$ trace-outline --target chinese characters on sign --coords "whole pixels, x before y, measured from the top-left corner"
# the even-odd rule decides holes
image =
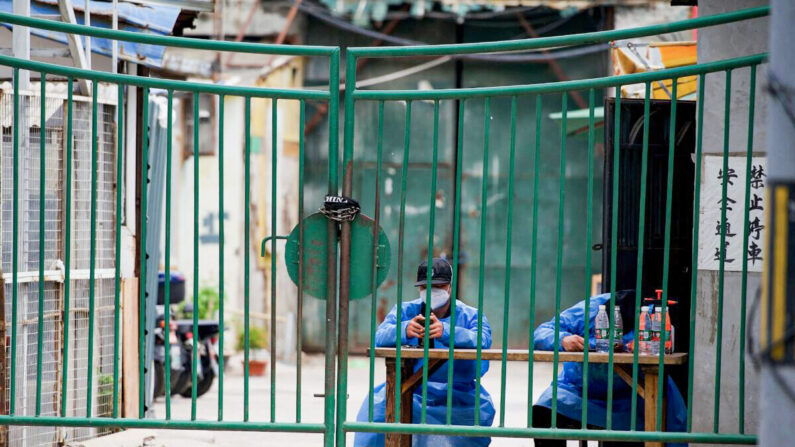
[[[765,255],[763,245],[765,226],[765,189],[767,170],[765,157],[753,157],[751,172],[746,172],[746,155],[730,156],[727,170],[724,172],[723,157],[719,155],[709,155],[704,157],[699,216],[699,270],[719,270],[722,257],[725,271],[742,271],[743,257],[747,259],[748,272],[761,272]],[[743,248],[745,203],[749,204],[748,233],[748,244]],[[745,197],[747,181],[751,183],[749,199]],[[727,187],[726,198],[722,195],[724,181]],[[726,218],[722,220],[722,210],[725,206]],[[722,235],[725,241],[721,245]]]

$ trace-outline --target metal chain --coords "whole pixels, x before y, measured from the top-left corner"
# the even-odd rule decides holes
[[[328,218],[337,222],[352,221],[356,218],[360,211],[360,206],[356,200],[342,196],[337,196],[327,195],[324,204],[319,210],[319,211]]]

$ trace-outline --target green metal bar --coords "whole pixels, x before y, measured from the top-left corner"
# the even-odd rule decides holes
[[[532,265],[530,277],[529,343],[528,348],[531,354],[534,347],[534,331],[535,309],[536,287],[537,263],[538,209],[538,187],[540,171],[539,163],[540,159],[541,132],[542,112],[542,96],[536,96],[535,127],[535,145],[533,159],[533,173],[532,236],[531,257]],[[533,410],[532,409],[534,366],[534,358],[530,354],[528,363],[528,406],[527,427],[532,427]]]
[[[219,319],[218,334],[218,421],[224,421],[224,335],[225,331],[224,302],[224,222],[225,218],[224,203],[224,108],[227,98],[223,95],[218,95],[218,102],[218,215],[218,315]]]
[[[69,78],[67,82],[67,108],[66,131],[66,199],[64,219],[65,223],[64,274],[63,353],[63,358],[61,400],[61,417],[67,417],[67,406],[69,351],[69,330],[71,287],[71,227],[72,195],[73,125],[72,121],[73,111],[73,79]],[[114,417],[117,417],[118,383],[118,351],[119,347],[118,332],[118,303],[115,307],[114,322]],[[118,301],[118,279],[119,275],[118,234],[117,230],[116,283],[116,295]],[[118,132],[123,130],[120,126]],[[117,211],[117,216],[121,215]]]
[[[585,278],[584,337],[583,384],[583,399],[581,420],[583,429],[587,429],[588,405],[588,383],[590,340],[590,320],[592,253],[593,208],[594,168],[595,122],[594,112],[595,102],[595,90],[590,88],[589,95],[588,153],[588,185],[587,198],[586,221],[585,265],[586,273]]]
[[[729,177],[729,164],[728,159],[729,155],[731,91],[731,70],[727,70],[725,84],[724,142],[723,149],[723,166],[722,170],[723,176],[721,200],[721,212],[720,259],[718,277],[717,320],[716,332],[715,381],[713,432],[719,433],[720,391],[722,348],[724,286],[726,249],[727,203],[727,193]]]
[[[233,96],[247,96],[263,98],[298,99],[329,100],[330,96],[329,91],[302,89],[274,89],[262,87],[241,87],[155,78],[80,69],[72,67],[36,61],[16,58],[10,56],[0,55],[0,65],[34,71],[44,72],[50,74],[89,80],[97,82],[120,83],[132,86],[155,88],[167,90],[188,91],[197,93],[222,94]]]
[[[193,93],[193,182],[194,186],[193,221],[193,308],[192,316],[193,324],[192,330],[193,334],[192,340],[193,346],[191,354],[192,358],[192,364],[191,369],[192,373],[191,392],[191,420],[196,420],[197,412],[196,406],[197,394],[198,341],[199,283],[199,186],[199,164],[200,152],[199,129],[200,125],[199,116],[199,93]]]
[[[323,433],[325,428],[324,424],[312,423],[284,423],[225,421],[203,421],[148,419],[96,417],[89,418],[48,416],[22,416],[0,415],[0,424],[12,426],[47,426],[70,427],[141,428],[179,430],[245,431],[250,432],[316,433]]]
[[[334,415],[335,405],[335,370],[337,329],[336,325],[337,293],[337,246],[336,242],[337,228],[336,223],[329,220],[327,224],[327,270],[326,274],[327,288],[327,295],[325,308],[326,326],[324,386],[324,447],[330,447],[334,446],[335,424]],[[328,193],[333,194],[337,193],[338,184],[339,138],[339,83],[340,49],[335,47],[329,59],[329,90],[335,93],[329,97],[328,142]],[[354,78],[350,82],[355,84],[355,70],[347,73],[346,84],[349,76]],[[348,100],[346,96],[346,105]]]
[[[40,156],[39,227],[39,265],[37,335],[36,395],[35,413],[38,417],[41,413],[42,373],[43,361],[42,357],[43,349],[44,315],[44,265],[46,253],[45,242],[46,198],[45,194],[46,190],[46,73],[41,73],[40,110]]]
[[[139,247],[140,256],[139,279],[139,312],[138,316],[139,326],[139,419],[143,419],[145,414],[144,409],[145,398],[144,379],[145,365],[144,358],[146,311],[146,260],[147,256],[146,245],[147,207],[149,176],[149,164],[148,160],[149,140],[148,120],[149,106],[148,99],[150,90],[144,86],[142,93],[143,112],[142,117],[142,135],[141,146],[142,150],[141,175],[141,199],[140,212],[141,218],[139,230],[140,234]]]
[[[23,16],[2,12],[0,16],[0,22],[25,26],[52,31],[131,42],[153,45],[159,45],[171,47],[190,48],[203,50],[280,55],[325,56],[331,55],[335,48],[330,46],[286,45],[208,40],[203,39],[168,36],[109,29]]]
[[[95,273],[96,269],[97,209],[98,158],[98,142],[99,138],[98,127],[98,84],[92,84],[92,93],[92,163],[91,176],[92,180],[90,222],[90,244],[89,301],[88,344],[87,390],[86,407],[87,417],[91,417],[92,411],[94,348],[95,294],[96,282]]]
[[[225,96],[219,95],[218,151],[219,197],[219,310],[219,339],[218,360],[218,421],[223,421],[224,372],[225,315],[225,300],[224,291],[225,271],[224,254],[225,218],[224,195],[224,137],[225,115]],[[169,136],[169,142],[172,140]]]
[[[647,83],[645,87],[643,133],[640,186],[638,221],[638,242],[635,302],[635,326],[633,344],[632,384],[631,417],[630,427],[633,431],[637,429],[637,402],[638,368],[640,346],[639,342],[640,324],[640,311],[642,299],[643,273],[643,260],[645,244],[645,220],[646,192],[648,168],[648,152],[651,84]]]
[[[607,389],[606,430],[612,430],[613,391],[613,383],[614,379],[613,366],[615,318],[614,316],[617,268],[617,256],[618,220],[620,156],[620,143],[621,87],[616,87],[615,108],[614,135],[613,168],[612,199],[611,216],[611,232],[610,305],[607,310],[609,317],[609,339],[607,377]]]
[[[433,112],[433,141],[432,145],[433,149],[431,172],[431,183],[429,205],[430,214],[429,219],[428,251],[427,262],[428,273],[426,275],[426,297],[424,347],[422,393],[421,423],[427,423],[427,403],[428,359],[431,305],[431,286],[433,265],[434,247],[433,241],[435,230],[435,218],[436,200],[438,157],[439,117],[439,101],[435,101]]]
[[[692,431],[693,386],[694,364],[695,341],[697,296],[697,270],[698,262],[700,195],[703,130],[704,95],[706,88],[706,74],[699,75],[698,88],[697,111],[697,134],[695,162],[695,185],[693,211],[693,245],[691,279],[690,327],[690,336],[688,366],[687,414],[687,432]]]
[[[406,109],[403,160],[402,166],[401,179],[400,210],[398,234],[398,242],[397,301],[396,308],[397,328],[402,328],[402,297],[403,289],[402,285],[403,271],[405,219],[405,213],[407,190],[407,180],[409,164],[411,117],[412,102],[406,102]],[[401,374],[397,372],[396,377],[395,420],[400,421],[401,408],[400,406]],[[400,330],[396,330],[396,365],[401,365],[401,335]]]
[[[171,419],[171,358],[170,331],[171,295],[170,291],[171,255],[171,222],[172,190],[172,157],[173,117],[172,113],[173,105],[173,91],[169,90],[167,101],[167,137],[165,187],[165,210],[164,261],[165,267],[164,296],[164,326],[165,380],[166,421]],[[219,148],[219,164],[224,162]],[[219,372],[223,371],[219,365]]]
[[[338,188],[339,124],[339,81],[340,49],[336,46],[330,58],[329,71],[329,91],[335,92],[329,96],[329,145],[328,188],[329,193],[336,192]],[[346,89],[349,81],[355,86],[355,68],[353,73],[348,72],[346,76]],[[347,95],[346,97],[346,107],[347,105]]]
[[[764,6],[667,23],[626,29],[594,32],[569,35],[491,42],[391,47],[356,47],[347,49],[358,57],[378,57],[451,55],[536,49],[564,46],[587,44],[604,43],[612,41],[662,34],[673,32],[706,27],[767,16],[770,11],[770,7]]]
[[[486,231],[488,195],[488,173],[490,125],[491,117],[490,104],[491,98],[486,96],[484,106],[484,137],[482,173],[480,235],[479,260],[478,305],[476,357],[476,365],[475,372],[476,384],[474,410],[474,425],[480,425],[480,396],[482,391],[480,374],[482,361],[482,335],[484,288],[485,276]]]
[[[746,182],[744,212],[743,255],[741,285],[741,290],[739,350],[739,403],[738,414],[739,433],[744,435],[745,431],[745,348],[746,326],[747,280],[747,265],[748,259],[747,250],[749,235],[749,222],[752,161],[756,83],[756,66],[750,66],[749,109],[746,155]]]
[[[298,204],[299,216],[298,220],[299,224],[299,275],[297,295],[297,316],[296,335],[297,339],[296,354],[296,423],[301,423],[301,403],[302,367],[302,351],[303,339],[302,339],[304,283],[304,222],[304,181],[305,159],[305,113],[306,105],[304,100],[300,100],[300,106],[299,118],[299,177],[298,182],[299,188]]]
[[[448,384],[446,403],[447,407],[446,414],[446,425],[452,425],[452,402],[455,340],[458,274],[460,243],[460,220],[461,194],[456,194],[454,208],[453,249],[453,279],[451,287],[450,328],[448,354]],[[461,191],[463,158],[464,148],[464,125],[465,99],[458,101],[458,134],[457,141],[455,191]]]
[[[713,72],[729,69],[745,67],[764,62],[767,57],[766,53],[747,56],[688,66],[626,75],[605,77],[582,80],[542,83],[527,85],[518,85],[461,89],[401,90],[358,90],[351,93],[355,99],[366,100],[421,100],[474,98],[555,93],[562,93],[574,90],[595,88],[599,89],[629,84],[649,82]],[[6,65],[1,57],[0,64]]]
[[[20,110],[19,97],[19,68],[13,68],[13,113],[14,117],[12,130],[13,134],[13,212],[12,237],[12,317],[11,370],[9,416],[15,416],[16,390],[16,369],[17,347],[19,340],[17,336],[18,298],[18,252],[19,220],[19,162],[20,158],[19,147]]]
[[[378,289],[377,278],[378,256],[378,231],[380,216],[380,186],[383,161],[383,141],[384,119],[384,101],[379,101],[378,106],[377,145],[377,157],[375,179],[375,193],[373,238],[373,267],[371,281],[372,292],[371,297],[370,334],[370,346],[375,348],[376,317],[376,313]],[[368,422],[373,422],[374,402],[375,350],[370,348],[369,355],[369,379],[368,412]]]
[[[616,430],[588,429],[534,428],[508,427],[464,426],[449,426],[437,424],[398,424],[355,422],[346,422],[343,427],[345,431],[356,432],[393,433],[481,437],[567,439],[575,439],[607,441],[611,440],[624,441],[713,443],[732,444],[753,444],[758,441],[758,437],[754,435],[669,432],[622,431]]]
[[[277,253],[276,244],[276,238],[271,238],[271,256],[270,261],[271,273],[270,280],[271,302],[270,341],[270,383],[271,387],[270,394],[270,422],[275,422],[276,400],[276,351],[275,347],[276,341],[276,260]],[[271,129],[272,133],[271,152],[271,202],[270,206],[271,210],[271,229],[272,235],[277,235],[277,185],[278,139],[277,124],[278,108],[277,99],[271,99],[271,114],[272,122]]]
[[[120,383],[119,376],[120,348],[120,337],[121,287],[120,283],[121,273],[121,227],[122,205],[121,185],[123,177],[124,141],[124,127],[123,123],[124,115],[124,85],[117,84],[117,117],[116,178],[115,249],[114,307],[114,330],[113,403],[112,418],[118,418],[119,390]],[[71,108],[69,112],[68,152],[67,173],[68,177],[67,192],[71,187]],[[70,78],[68,87],[71,107],[72,79]],[[69,201],[67,197],[67,219],[69,219]],[[67,225],[66,235],[69,239],[70,231]],[[68,363],[65,358],[64,363],[64,374]],[[64,375],[63,387],[66,391],[66,380]],[[65,343],[64,352],[68,350]],[[69,317],[64,317],[65,323]],[[69,316],[66,310],[64,315]],[[67,281],[64,287],[68,287]],[[68,257],[69,248],[66,252]],[[67,263],[66,272],[69,268]]]
[[[250,259],[249,251],[250,241],[250,175],[251,167],[250,163],[251,153],[251,97],[245,97],[244,114],[245,142],[244,183],[244,245],[245,249],[244,262],[244,405],[243,403],[244,411],[243,421],[248,422],[249,418],[249,368],[250,346]],[[263,244],[263,257],[264,255],[264,242]]]
[[[657,408],[663,408],[663,394],[665,387],[664,362],[666,338],[667,314],[667,304],[669,273],[670,241],[671,226],[672,194],[675,164],[676,123],[678,78],[673,78],[673,82],[671,98],[671,110],[669,132],[669,146],[667,180],[667,187],[663,266],[662,287],[662,297],[661,310],[662,314],[660,334],[659,375],[658,385]],[[658,431],[662,431],[662,422],[663,412],[658,410],[656,425]]]
[[[342,430],[342,422],[347,418],[348,342],[349,329],[350,277],[351,229],[350,222],[342,222],[339,226],[339,251],[340,255],[339,276],[337,312],[338,316],[337,345],[339,362],[337,366],[337,396],[347,396],[337,400],[337,408],[335,434],[337,447],[345,447],[345,436]],[[343,173],[342,194],[346,196],[352,195],[353,182],[352,173],[355,119],[355,104],[352,97],[345,95],[345,114],[343,157],[342,161]],[[346,83],[345,88],[351,91],[355,89],[356,61],[350,54],[346,54]]]
[[[509,184],[507,217],[506,232],[507,236],[506,247],[506,272],[504,286],[503,334],[502,341],[501,389],[500,408],[500,427],[504,427],[505,423],[505,412],[506,390],[508,333],[510,305],[510,297],[512,254],[512,226],[514,195],[515,159],[517,107],[517,99],[514,95],[511,100],[510,143],[509,168]]]
[[[568,94],[562,94],[562,107],[560,160],[560,171],[558,219],[557,250],[556,280],[555,287],[555,330],[553,356],[553,369],[551,423],[551,427],[557,427],[557,405],[560,335],[560,306],[562,279],[563,240],[564,232],[565,189],[566,145]]]
[[[286,235],[271,235],[264,238],[263,239],[261,245],[261,256],[264,257],[266,253],[266,251],[265,250],[268,242],[271,242],[271,240],[286,240],[290,237]]]

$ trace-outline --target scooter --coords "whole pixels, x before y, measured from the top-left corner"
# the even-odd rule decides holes
[[[218,345],[219,325],[217,321],[211,320],[199,320],[197,327],[198,339],[196,345],[197,350],[196,397],[203,396],[211,387],[213,382],[218,375]],[[176,391],[172,389],[172,393],[178,393],[184,397],[192,397],[192,377],[193,331],[193,319],[177,320],[177,327],[176,331],[183,347],[181,358],[187,363],[183,363],[183,371],[187,371],[187,386]],[[192,306],[186,305],[185,312],[192,312]]]
[[[166,391],[166,355],[170,356],[170,386],[171,394],[177,394],[190,387],[191,380],[190,367],[190,353],[183,344],[184,342],[179,335],[177,322],[171,318],[168,329],[165,325],[165,273],[160,271],[159,276],[158,299],[157,303],[158,313],[154,332],[155,338],[154,343],[154,397],[164,396]],[[172,272],[169,276],[170,284],[170,298],[169,307],[173,304],[178,304],[184,301],[185,278],[180,272]],[[166,354],[166,336],[169,341],[169,352]]]
[[[168,328],[165,327],[165,296],[164,292],[165,274],[160,272],[159,279],[158,308],[163,307],[156,320],[154,365],[155,377],[155,396],[165,396],[165,337],[169,336],[170,352],[170,390],[172,395],[177,394],[187,397],[192,397],[193,331],[193,319],[171,320]],[[215,378],[218,374],[218,351],[217,344],[219,332],[219,323],[213,320],[199,320],[197,327],[197,343],[196,394],[198,398],[210,389]],[[184,301],[184,276],[178,272],[171,272],[170,277],[171,284],[170,297],[170,304],[176,304]],[[193,311],[193,307],[189,302],[184,308],[184,312],[190,315]]]

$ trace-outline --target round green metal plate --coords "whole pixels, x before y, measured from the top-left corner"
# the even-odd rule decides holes
[[[377,272],[375,284],[373,286],[373,234],[374,220],[360,214],[352,223],[351,260],[351,277],[350,300],[359,299],[370,295],[375,287],[379,286],[385,279],[389,271],[391,259],[391,251],[388,239],[382,228],[378,228]],[[305,293],[320,299],[326,299],[327,287],[327,218],[319,212],[305,218],[303,222],[304,253],[303,266],[303,284]],[[297,286],[299,274],[299,225],[291,231],[286,242],[285,262],[290,277]]]

